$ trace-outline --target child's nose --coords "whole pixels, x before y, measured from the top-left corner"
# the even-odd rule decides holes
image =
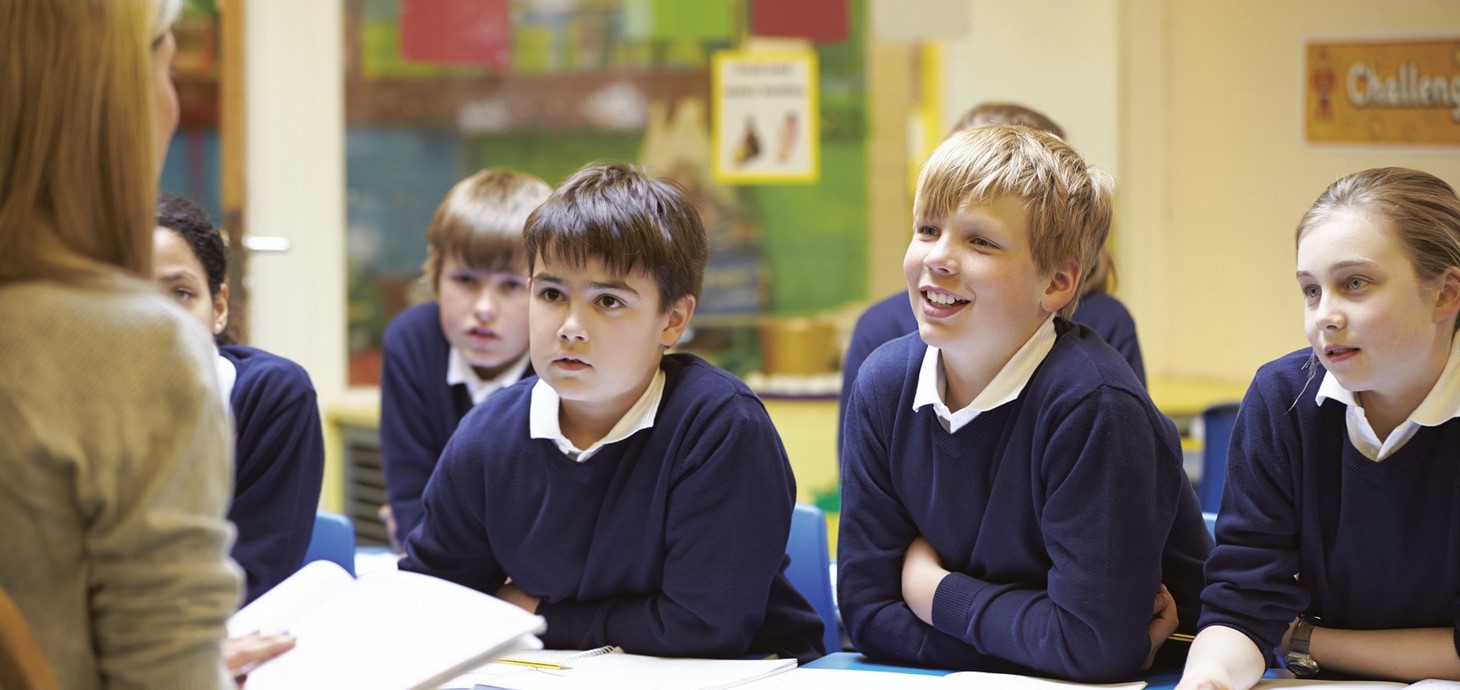
[[[569,309],[563,321],[558,330],[558,337],[560,341],[568,342],[571,341],[587,341],[587,334],[575,309]]]
[[[497,301],[489,289],[483,289],[477,296],[473,304],[473,313],[476,318],[484,321],[489,320],[495,316],[497,309]]]
[[[1320,298],[1318,309],[1318,315],[1319,323],[1326,329],[1338,329],[1346,325],[1346,318],[1339,300],[1333,299],[1326,295]]]
[[[945,238],[940,238],[932,243],[924,257],[924,265],[931,270],[942,273],[951,273],[955,271],[956,265]]]

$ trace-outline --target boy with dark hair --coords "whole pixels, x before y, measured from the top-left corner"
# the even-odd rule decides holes
[[[693,314],[707,257],[707,240],[699,216],[675,185],[620,164],[587,167],[572,176],[528,218],[525,237],[531,277],[530,354],[537,376],[494,395],[462,420],[426,490],[424,523],[407,540],[401,566],[495,594],[545,618],[547,647],[583,650],[613,643],[630,652],[666,656],[732,657],[768,653],[805,660],[822,655],[821,622],[781,573],[795,490],[784,449],[761,402],[740,380],[692,355],[663,353],[681,337]]]
[[[851,393],[842,458],[843,504],[838,552],[841,611],[854,646],[869,656],[937,667],[1030,673],[1092,683],[1127,678],[1152,665],[1166,642],[1171,632],[1195,627],[1202,562],[1212,545],[1184,471],[1175,427],[1156,410],[1128,365],[1088,328],[1067,321],[1108,231],[1111,214],[1111,183],[1058,137],[1023,126],[989,126],[953,135],[934,152],[921,172],[914,207],[914,233],[903,266],[919,330],[883,345],[866,361]]]

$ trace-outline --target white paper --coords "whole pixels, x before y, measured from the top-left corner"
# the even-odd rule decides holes
[[[289,630],[297,640],[295,648],[249,673],[248,690],[293,690],[301,688],[348,688],[352,690],[412,690],[432,687],[508,649],[523,646],[522,636],[543,630],[542,619],[498,599],[440,579],[411,572],[381,572],[342,582],[330,572],[306,567],[274,589],[289,588],[266,602],[267,593],[234,617],[229,630]]]

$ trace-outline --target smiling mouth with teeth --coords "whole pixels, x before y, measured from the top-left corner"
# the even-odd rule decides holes
[[[970,300],[959,299],[948,294],[927,292],[925,291],[922,295],[930,302],[942,306],[951,306],[966,303]]]

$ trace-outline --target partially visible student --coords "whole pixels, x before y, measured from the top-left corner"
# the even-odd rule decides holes
[[[149,283],[155,190],[165,150],[177,123],[177,102],[169,74],[175,46],[169,27],[180,5],[172,0],[0,0],[0,186],[0,533],[5,534],[0,581],[29,625],[60,685],[68,690],[232,687],[218,648],[240,594],[239,573],[226,554],[233,532],[223,516],[229,499],[231,441],[206,335]]]
[[[1304,299],[1304,327],[1310,346],[1261,367],[1241,405],[1230,446],[1226,484],[1217,526],[1217,545],[1207,566],[1201,628],[1179,687],[1244,689],[1255,685],[1274,650],[1297,675],[1345,675],[1408,681],[1430,678],[1460,679],[1460,467],[1460,340],[1455,337],[1460,303],[1460,200],[1450,185],[1429,173],[1401,168],[1375,168],[1333,182],[1303,217],[1297,228],[1297,281]]]
[[[569,178],[526,222],[526,250],[532,275],[531,354],[536,375],[493,396],[469,413],[449,443],[426,490],[424,523],[407,538],[401,568],[438,576],[505,599],[546,618],[545,644],[550,648],[582,649],[614,644],[630,652],[667,656],[724,657],[769,653],[806,660],[823,655],[820,619],[781,573],[795,494],[794,480],[784,449],[762,403],[739,379],[690,354],[665,354],[691,323],[707,258],[707,239],[700,218],[677,186],[620,163],[585,168]]]
[[[1108,252],[1102,245],[1097,264],[1085,280],[1082,294],[1071,320],[1089,327],[1126,360],[1143,386],[1146,382],[1142,356],[1133,319],[1123,304],[1111,294],[1114,284],[1114,264]],[[849,397],[859,370],[870,354],[884,343],[917,330],[917,323],[907,295],[900,291],[872,305],[862,314],[854,328],[843,361],[843,381],[839,396],[839,412],[838,447],[845,436],[845,423]],[[987,125],[1019,125],[1041,130],[1063,139],[1064,133],[1061,127],[1043,113],[1019,104],[990,102],[969,108],[951,130],[949,135]]]
[[[914,232],[904,263],[909,295],[917,305],[918,331],[887,343],[867,360],[852,391],[842,458],[843,506],[838,547],[840,608],[853,645],[870,657],[933,667],[1021,672],[1093,683],[1128,678],[1155,662],[1177,665],[1185,646],[1165,643],[1176,629],[1194,630],[1202,564],[1211,543],[1183,468],[1177,431],[1153,405],[1126,362],[1087,327],[1067,321],[1109,229],[1112,184],[1058,137],[1026,127],[989,126],[954,134],[931,155],[920,176],[914,206]]]
[[[224,404],[232,410],[235,438],[233,497],[228,516],[238,530],[231,555],[246,574],[245,605],[295,572],[301,565],[311,537],[322,484],[324,461],[322,430],[314,387],[304,369],[288,359],[254,348],[229,343],[225,334],[228,323],[227,249],[223,237],[201,208],[189,201],[163,193],[158,203],[154,236],[153,273],[155,282],[213,335],[218,345],[215,361]]]
[[[507,170],[485,169],[457,183],[440,204],[426,233],[428,255],[422,269],[436,299],[403,311],[385,331],[380,434],[389,505],[384,515],[398,544],[421,520],[421,496],[446,442],[469,410],[492,394],[533,373],[527,353],[528,277],[521,232],[529,213],[546,199],[552,188],[533,176]]]

